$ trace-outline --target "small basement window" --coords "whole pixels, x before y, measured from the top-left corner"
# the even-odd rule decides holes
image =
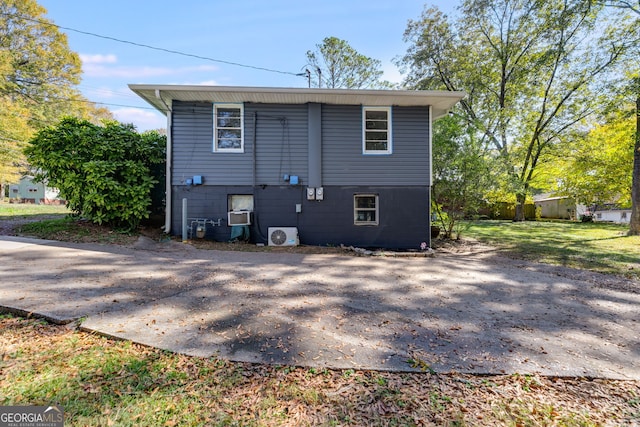
[[[244,113],[242,104],[214,104],[214,152],[233,152],[240,153],[244,152],[243,127],[244,129]]]
[[[362,117],[363,119],[363,154],[392,154],[391,107],[363,107]]]
[[[378,195],[366,194],[354,195],[354,225],[378,225],[379,211]]]

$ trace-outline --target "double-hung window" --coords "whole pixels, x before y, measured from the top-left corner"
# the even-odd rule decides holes
[[[244,123],[244,112],[242,104],[214,104],[214,142],[213,150],[216,152],[235,152],[240,153],[244,152],[244,137],[243,133]]]
[[[363,154],[391,154],[392,150],[391,107],[368,107],[364,106],[362,111],[363,129]]]
[[[358,194],[354,196],[354,225],[378,225],[379,213],[378,195],[372,194]]]

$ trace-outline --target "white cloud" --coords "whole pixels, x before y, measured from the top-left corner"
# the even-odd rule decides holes
[[[162,128],[166,128],[166,118],[158,112],[131,107],[125,107],[117,109],[112,109],[112,112],[118,121],[125,123],[133,123],[138,131],[142,132],[143,131]]]
[[[116,55],[112,54],[102,55],[104,54],[79,54],[80,58],[84,66],[91,64],[103,64],[107,63],[109,64],[116,63],[117,59]]]

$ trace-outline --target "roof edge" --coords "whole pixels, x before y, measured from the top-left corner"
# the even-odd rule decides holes
[[[415,90],[383,89],[376,89],[312,88],[276,87],[250,86],[226,86],[204,85],[183,85],[161,84],[128,84],[129,88],[134,91],[143,90],[180,91],[220,92],[237,93],[243,92],[260,93],[283,93],[300,94],[355,95],[383,95],[387,94],[390,96],[433,96],[457,98],[460,99],[467,95],[464,91]]]
[[[227,102],[245,102],[287,104],[322,103],[329,104],[366,105],[377,106],[387,105],[410,106],[432,106],[434,110],[434,118],[440,117],[447,113],[449,109],[467,95],[463,91],[434,91],[379,89],[346,89],[270,87],[231,86],[182,85],[150,84],[128,84],[130,89],[163,114],[167,114],[172,101]]]

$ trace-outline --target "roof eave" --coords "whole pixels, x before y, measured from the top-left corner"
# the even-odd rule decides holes
[[[173,100],[203,102],[242,102],[288,104],[320,103],[331,104],[380,106],[432,106],[434,118],[442,117],[459,101],[467,95],[463,92],[443,91],[374,90],[370,89],[329,89],[307,88],[251,87],[223,86],[167,85],[129,84],[130,89],[163,114],[167,114],[167,108]]]

